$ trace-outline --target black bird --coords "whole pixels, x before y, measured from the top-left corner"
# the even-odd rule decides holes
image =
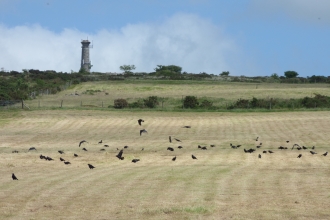
[[[32,150],[36,150],[36,148],[34,147],[32,147],[28,149],[30,150],[28,151]]]
[[[233,143],[230,143],[230,144],[231,148],[236,149],[237,149],[237,146],[231,144]]]
[[[125,149],[129,148],[127,147],[129,146],[124,146]]]
[[[52,158],[47,156],[45,159],[49,161],[50,161],[54,160]]]
[[[15,150],[13,151],[11,152],[13,153],[18,153],[20,151]]]
[[[138,123],[141,127],[141,123],[145,121],[143,119],[139,119],[138,122]]]
[[[135,163],[141,160],[139,159],[133,159],[132,162]]]
[[[215,145],[210,145],[210,147],[215,147]]]
[[[94,169],[95,167],[93,165],[89,164],[88,165],[90,169]]]
[[[176,160],[176,156],[172,158],[172,161],[175,161]]]
[[[176,141],[180,142],[182,141],[176,138],[174,138]]]
[[[168,147],[167,150],[173,151],[175,150],[171,147]]]
[[[238,148],[242,145],[237,145],[236,148]]]
[[[199,150],[201,147],[199,144],[198,146]]]
[[[84,148],[81,150],[88,151],[86,150],[88,149]]]
[[[63,163],[67,165],[70,164],[72,164],[68,161],[67,161]]]
[[[64,154],[64,152],[60,150],[59,149],[58,153],[63,154]]]
[[[263,153],[267,153],[267,151],[263,151]]]
[[[261,145],[257,145],[256,148],[261,148]]]
[[[145,149],[143,148],[140,150],[143,151]]]
[[[261,159],[261,154],[260,155],[259,153],[258,158]]]
[[[314,151],[315,147],[315,146],[313,146],[312,148]]]
[[[302,156],[302,154],[299,154],[297,158],[301,158]]]
[[[102,140],[101,140],[97,143],[100,144],[102,143]]]
[[[184,148],[182,146],[178,146],[179,150],[180,149]]]
[[[141,137],[142,133],[148,133],[145,129],[141,129],[143,130],[140,130],[140,135]]]
[[[315,153],[317,152],[311,151],[309,152],[313,155],[318,153]]]
[[[258,141],[259,137],[258,138],[257,136],[256,141]]]
[[[12,173],[12,179],[14,180],[18,180],[14,173]]]
[[[270,153],[275,153],[273,151],[269,150],[267,151]]]
[[[301,150],[302,148],[301,147],[297,147],[297,150]]]
[[[109,147],[109,145],[104,145],[104,147]]]
[[[280,146],[278,149],[282,150],[285,149],[283,146]]]
[[[60,161],[66,161],[64,159],[60,157]]]
[[[322,154],[323,156],[327,156],[328,152],[324,152],[326,153]]]
[[[105,151],[105,149],[100,149],[100,151]]]
[[[309,149],[307,147],[303,146],[302,147],[304,150]]]
[[[81,144],[82,144],[86,142],[87,144],[88,142],[84,140],[82,140],[81,142],[80,140],[79,146],[80,148]]]
[[[183,126],[183,128],[191,128],[191,126]]]
[[[169,142],[172,143],[171,136],[169,136]]]
[[[123,160],[124,158],[123,156],[122,158],[123,150],[122,148],[120,151],[116,156],[118,159]]]
[[[286,142],[287,143],[289,143],[288,139]]]
[[[77,157],[78,157],[78,155],[74,153],[74,156]]]
[[[200,149],[204,150],[207,150],[207,147],[205,146]]]
[[[192,159],[196,159],[198,158],[193,155],[192,156]]]
[[[40,158],[41,159],[45,159],[45,155],[44,157],[41,153]]]

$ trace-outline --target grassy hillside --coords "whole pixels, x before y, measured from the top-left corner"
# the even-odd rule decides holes
[[[1,134],[0,151],[0,219],[279,219],[329,219],[330,213],[328,209],[329,200],[330,163],[329,158],[320,155],[329,150],[328,140],[330,117],[328,112],[300,112],[252,113],[154,112],[129,112],[78,110],[49,110],[47,111],[0,111],[0,130]],[[252,154],[243,153],[243,148],[253,148],[261,142],[263,146]],[[114,156],[125,146],[129,146],[124,151],[125,160],[119,160]],[[308,147],[308,150],[290,150],[294,143]],[[39,160],[39,154],[52,157],[54,161]],[[183,142],[168,143],[168,136],[179,139]],[[138,135],[140,128],[145,128],[149,134]],[[231,149],[229,144],[242,145],[239,149]],[[312,146],[316,147],[316,156],[309,153]],[[137,122],[140,117],[146,121],[140,127]],[[62,157],[72,165],[66,165],[58,159]],[[12,172],[16,174],[18,181],[12,181],[11,176]],[[273,150],[273,154],[263,154],[262,150]],[[93,164],[96,168],[92,170],[88,169],[87,163]],[[207,146],[207,150],[198,150],[198,145]],[[130,161],[134,158],[140,158],[139,162],[135,164]],[[279,150],[278,146],[287,146],[289,150]],[[32,146],[36,147],[37,151],[27,151]],[[81,140],[89,141],[78,147]],[[173,152],[165,149],[170,146],[174,148]],[[191,159],[193,153],[199,160]],[[65,154],[59,154],[57,150],[63,150]],[[72,154],[76,152],[79,156],[75,158]],[[173,162],[173,156],[177,156],[177,160]],[[183,128],[186,124],[192,128]],[[11,153],[16,149],[20,153]],[[302,158],[296,158],[301,152]],[[177,149],[180,144],[184,149]],[[82,151],[83,146],[89,151]],[[103,139],[102,145],[97,143]],[[258,158],[259,152],[263,158]],[[254,140],[259,137],[258,143]]]
[[[182,98],[186,96],[196,96],[200,99],[206,99],[212,102],[214,106],[224,107],[234,102],[239,99],[251,99],[254,97],[260,99],[280,98],[281,99],[296,99],[306,97],[312,97],[316,93],[327,96],[330,96],[329,84],[289,84],[267,83],[260,84],[244,83],[229,83],[210,81],[151,81],[142,80],[140,81],[109,81],[89,82],[78,84],[56,94],[39,96],[33,100],[27,100],[26,103],[30,108],[57,108],[62,105],[63,108],[77,108],[86,107],[105,108],[114,104],[114,100],[121,98],[126,99],[129,103],[152,96],[158,96],[161,100],[157,110],[168,110],[179,109],[182,104]]]

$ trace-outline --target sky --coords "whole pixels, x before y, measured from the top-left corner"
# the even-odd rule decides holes
[[[157,65],[176,65],[182,67],[182,71],[193,73],[204,72],[217,75],[224,71],[229,71],[231,76],[269,76],[275,73],[282,77],[285,71],[294,70],[302,77],[317,75],[330,76],[330,0],[324,0],[131,0],[0,0],[0,68],[6,71],[27,69],[54,70],[60,72],[79,71],[81,60],[81,40],[89,39],[94,46],[90,50],[90,56],[93,67],[90,71],[101,72],[121,72],[120,65],[136,65],[135,72],[153,72]]]

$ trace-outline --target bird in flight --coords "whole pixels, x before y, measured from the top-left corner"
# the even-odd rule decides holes
[[[93,165],[89,164],[88,165],[90,169],[94,169],[95,167]]]
[[[197,157],[193,155],[192,154],[192,159],[197,159]]]
[[[79,146],[80,148],[81,144],[82,144],[86,142],[87,144],[88,142],[84,140],[82,140],[81,142],[80,140]]]
[[[123,152],[123,149],[119,150],[121,151],[115,156],[119,159],[122,160],[124,160],[124,157],[122,156]]]
[[[12,179],[14,180],[18,180],[14,173],[12,173]]]
[[[175,161],[176,160],[176,156],[172,158],[172,161]]]
[[[142,122],[144,122],[144,120],[143,119],[139,119],[138,122],[138,123],[141,127]]]
[[[148,133],[145,129],[141,129],[143,130],[140,130],[140,135],[141,137],[142,133]]]

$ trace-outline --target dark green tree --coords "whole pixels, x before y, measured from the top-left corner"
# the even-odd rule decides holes
[[[220,76],[227,76],[231,73],[228,71],[222,71],[224,72],[220,73]]]
[[[132,73],[132,70],[136,69],[135,65],[122,65],[121,67],[120,65],[120,70],[124,71],[125,74],[129,74]]]
[[[295,71],[285,71],[284,74],[286,78],[294,78],[298,76],[299,74]]]

